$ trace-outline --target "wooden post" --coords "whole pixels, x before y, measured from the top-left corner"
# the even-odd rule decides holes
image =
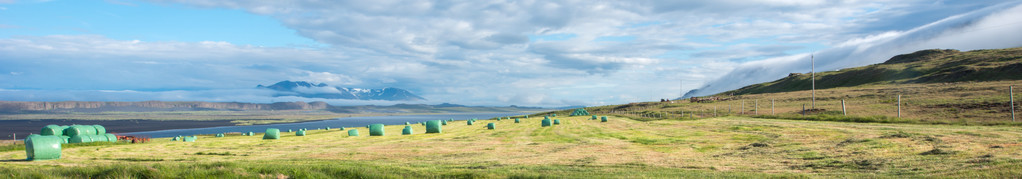
[[[758,115],[758,100],[759,99],[755,100],[754,110],[754,114],[757,115]]]
[[[771,115],[775,115],[774,110],[774,99],[771,99]]]
[[[841,102],[842,107],[842,111],[844,116],[847,116],[845,101],[843,98]]]
[[[803,104],[802,107],[802,111],[801,112],[803,117],[805,117],[806,113],[805,108],[805,104]]]
[[[901,118],[901,95],[898,95],[898,100],[897,98],[898,106],[898,118]]]
[[[741,109],[740,114],[744,114],[744,100],[742,100],[741,104],[742,104],[740,108]]]
[[[717,106],[714,106],[714,112],[713,110],[714,117],[717,117]]]
[[[1013,86],[1009,86],[1010,105],[1010,106],[1012,121],[1013,122],[1015,122],[1016,115],[1015,114],[1015,108],[1013,94]]]
[[[728,112],[729,116],[732,112],[732,104],[729,103],[728,106],[729,104]]]

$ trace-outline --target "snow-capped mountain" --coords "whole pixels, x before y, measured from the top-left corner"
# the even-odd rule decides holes
[[[324,83],[315,84],[303,81],[282,81],[269,86],[258,85],[257,88],[264,88],[274,90],[278,92],[275,96],[296,96],[310,98],[339,99],[368,100],[408,101],[417,101],[425,99],[406,90],[397,88],[370,89],[358,88],[351,88],[330,86]]]

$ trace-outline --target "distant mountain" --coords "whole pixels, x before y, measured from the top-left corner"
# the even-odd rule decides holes
[[[263,88],[275,90],[279,92],[274,96],[296,96],[310,98],[337,99],[366,100],[408,101],[422,101],[427,100],[406,90],[397,88],[369,89],[341,87],[330,86],[324,83],[315,84],[303,81],[282,81],[269,86],[258,85],[257,88]]]
[[[965,52],[961,52],[957,50],[943,50],[937,49],[923,50],[908,54],[897,55],[882,63],[859,67],[842,69],[837,71],[817,72],[815,86],[819,89],[865,85],[924,83],[937,83],[971,81],[1022,80],[1022,48],[1009,48],[1007,49],[977,50]],[[770,93],[809,90],[812,84],[810,74],[792,73],[788,76],[774,81],[746,86],[739,89],[724,92],[716,95],[732,95]],[[685,95],[692,94],[694,90]]]

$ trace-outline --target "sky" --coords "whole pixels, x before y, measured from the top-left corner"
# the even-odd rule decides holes
[[[297,80],[356,88],[399,87],[426,98],[425,104],[449,103],[490,106],[593,106],[677,98],[685,92],[696,96],[709,95],[751,84],[772,81],[795,72],[809,72],[808,57],[813,54],[818,71],[836,70],[882,62],[894,55],[935,48],[965,50],[1022,47],[1022,3],[1015,1],[850,0],[842,1],[769,0],[666,1],[648,0],[610,1],[434,1],[428,0],[326,1],[312,0],[302,1],[162,0],[144,1],[122,0],[0,0],[0,100],[21,101],[142,101],[149,100],[239,102],[325,101],[334,105],[392,104],[405,102],[312,99],[296,97],[272,97],[274,92],[254,87],[286,80]]]

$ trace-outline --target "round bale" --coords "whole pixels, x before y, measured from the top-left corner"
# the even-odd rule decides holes
[[[554,121],[553,119],[553,124],[556,125],[560,125],[561,123],[559,119],[555,119]]]
[[[91,135],[77,135],[69,138],[69,143],[86,143],[93,142],[93,140],[91,137]]]
[[[105,127],[104,127],[100,125],[92,125],[96,132],[95,134],[99,135],[104,134],[106,134],[106,130]]]
[[[471,120],[467,120],[466,124],[467,122],[467,125],[473,125],[473,122],[475,122]]]
[[[351,136],[359,136],[359,133],[357,129],[351,129],[353,130],[348,130],[348,135]]]
[[[544,119],[541,124],[543,124],[540,126],[544,127],[551,126],[551,120],[549,119]]]
[[[382,124],[371,124],[370,127],[370,136],[384,136],[384,125]]]
[[[606,116],[602,116],[601,118],[601,122],[608,122],[608,117]]]
[[[493,123],[488,123],[487,125],[487,129],[493,130],[494,128],[495,130],[495,124]]]
[[[56,125],[50,124],[52,125],[48,125],[42,128],[40,134],[46,136],[62,136],[64,127]]]
[[[25,148],[27,156],[27,160],[44,160],[59,159],[61,156],[61,143],[62,139],[57,136],[31,135],[24,140]]]
[[[413,134],[413,131],[411,126],[406,125],[402,131],[402,135],[409,135]]]
[[[300,130],[296,132],[296,136],[304,136],[306,135],[306,131],[304,130]]]
[[[426,122],[426,133],[441,133],[442,131],[442,127],[441,120],[431,120]]]
[[[263,138],[264,140],[269,139],[280,139],[280,130],[276,128],[267,128]]]
[[[519,118],[515,118],[515,122],[514,120],[515,123],[520,123],[520,119]]]
[[[225,137],[224,133],[220,133],[216,134],[215,138],[216,137]]]
[[[118,139],[116,135],[107,133],[108,134],[104,134],[109,142],[117,142],[118,140]]]

